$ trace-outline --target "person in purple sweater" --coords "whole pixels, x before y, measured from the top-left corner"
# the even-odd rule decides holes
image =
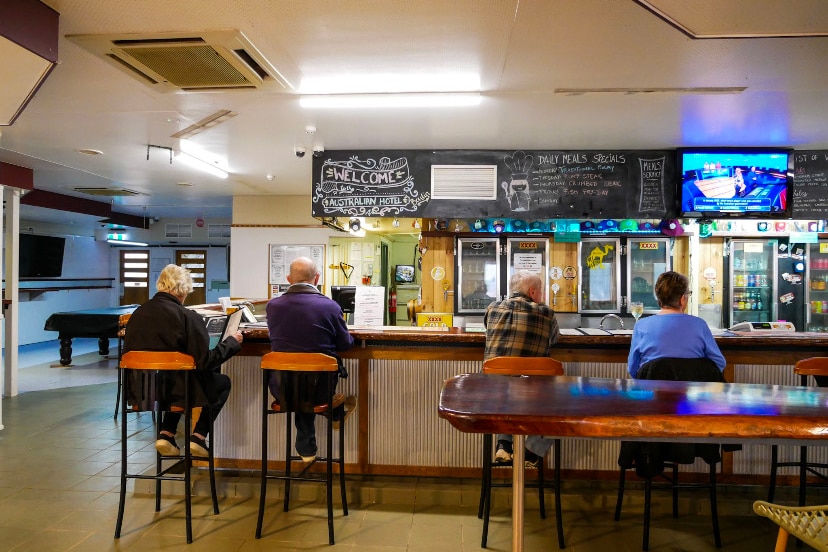
[[[707,358],[714,362],[719,369],[724,370],[726,362],[705,321],[698,317],[685,313],[691,292],[687,277],[674,271],[670,271],[660,274],[654,289],[656,298],[661,309],[657,315],[641,319],[635,324],[628,361],[628,370],[631,377],[635,378],[640,367],[653,360],[661,358]]]
[[[320,352],[337,358],[340,364],[340,377],[348,377],[336,352],[348,350],[353,346],[353,339],[349,332],[340,307],[336,302],[319,292],[316,286],[319,279],[319,272],[313,261],[305,257],[299,257],[292,262],[287,280],[291,285],[285,293],[270,300],[266,307],[267,322],[272,351],[287,352]],[[295,445],[296,451],[306,463],[314,461],[317,451],[315,432],[315,414],[300,406],[295,413],[296,440]],[[327,386],[319,373],[312,373],[311,379],[318,380],[318,385],[313,385],[315,381],[301,381],[305,388],[300,390],[300,403],[324,404],[327,399]],[[269,381],[269,388],[274,397],[281,402],[285,400],[281,386],[282,374],[272,370]]]

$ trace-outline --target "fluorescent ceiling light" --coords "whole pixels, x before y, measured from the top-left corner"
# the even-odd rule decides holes
[[[313,78],[303,78],[300,88],[300,94],[331,94],[416,93],[465,92],[480,91],[480,75],[469,73],[431,74],[402,74],[382,73],[384,74],[335,75]]]
[[[225,171],[210,163],[185,152],[182,151],[175,154],[175,158],[185,164],[191,167],[224,179],[228,178],[229,174]]]
[[[396,108],[439,107],[462,107],[479,105],[481,99],[479,93],[425,93],[419,94],[407,93],[405,94],[357,94],[304,96],[300,98],[300,107],[310,109],[347,108]]]
[[[107,243],[116,245],[133,246],[138,246],[145,247],[149,245],[144,242],[130,241],[126,240],[112,239],[106,239]]]

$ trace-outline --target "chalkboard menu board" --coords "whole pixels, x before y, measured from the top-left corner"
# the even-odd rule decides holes
[[[395,216],[449,218],[500,217],[519,218],[674,218],[676,214],[676,163],[674,150],[628,151],[437,150],[431,151],[326,151],[323,158],[314,159],[313,216]],[[447,166],[494,166],[496,174],[491,199],[436,199],[431,196],[431,169],[432,165]]]
[[[828,150],[803,150],[795,152],[794,165],[794,178],[792,212],[792,219],[808,219],[812,218],[823,219],[828,211]]]

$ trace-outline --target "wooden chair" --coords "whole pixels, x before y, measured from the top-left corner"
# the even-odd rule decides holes
[[[262,392],[261,445],[262,456],[260,500],[256,533],[256,539],[261,537],[268,479],[285,480],[285,489],[283,510],[288,512],[290,496],[290,485],[292,481],[307,481],[325,483],[326,491],[329,544],[335,544],[333,518],[333,464],[338,463],[339,478],[343,515],[348,516],[344,469],[344,395],[333,393],[338,373],[338,361],[333,357],[320,353],[269,352],[262,357],[261,365],[263,378]],[[312,462],[306,463],[302,470],[295,475],[291,473],[291,461],[302,461],[300,456],[292,455],[292,417],[298,408],[297,399],[301,376],[310,372],[323,372],[326,377],[320,378],[319,385],[326,385],[326,403],[313,406],[313,412],[327,417],[326,438],[326,452],[324,457],[317,456]],[[285,414],[286,425],[285,452],[285,475],[268,474],[268,417],[275,414]],[[286,405],[277,401],[270,402],[268,385],[271,369],[284,372],[282,389]],[[324,461],[326,466],[325,478],[316,477],[308,471],[318,461]],[[339,416],[339,430],[338,457],[334,458],[333,445],[334,420]]]
[[[155,373],[165,371],[181,371],[185,379],[185,393],[183,406],[172,409],[178,410],[183,409],[185,418],[185,437],[183,454],[176,456],[162,456],[158,453],[155,474],[137,473],[133,474],[129,473],[127,462],[127,420],[129,389],[129,379],[124,373],[122,380],[121,415],[121,481],[119,507],[116,525],[115,538],[120,538],[124,513],[127,483],[128,479],[146,479],[155,481],[156,512],[160,511],[161,481],[183,481],[184,487],[186,534],[187,544],[192,542],[191,502],[192,492],[191,478],[192,460],[190,449],[190,432],[195,395],[193,373],[196,367],[193,357],[179,352],[141,351],[129,351],[120,357],[120,370],[137,370]],[[219,513],[216,489],[213,450],[212,445],[209,449],[208,464],[214,515]],[[176,460],[173,464],[164,468],[161,460]],[[204,408],[201,415],[210,415]],[[179,469],[183,462],[183,474]],[[159,378],[152,378],[156,383]]]
[[[718,521],[716,491],[716,466],[721,461],[720,446],[714,444],[672,443],[622,442],[618,462],[620,469],[618,493],[614,519],[619,522],[623,500],[626,470],[635,469],[637,474],[644,479],[644,515],[642,549],[648,551],[651,501],[651,490],[658,487],[652,483],[657,476],[665,479],[667,483],[665,487],[672,491],[673,505],[673,517],[678,518],[678,490],[688,488],[709,488],[711,513],[715,545],[721,548],[721,540]],[[637,379],[680,381],[725,382],[724,378],[717,366],[707,358],[660,358],[641,367],[637,375]],[[697,458],[703,458],[708,465],[708,481],[703,483],[679,483],[679,464],[693,464]],[[670,476],[664,474],[665,467],[671,470]]]
[[[810,546],[818,550],[828,550],[828,518],[826,514],[828,510],[828,505],[804,507],[783,506],[762,501],[755,501],[753,505],[754,512],[761,516],[768,518],[779,526],[779,530],[775,548],[775,552],[786,552],[788,535],[793,535]]]
[[[801,446],[798,461],[778,462],[778,445],[773,445],[771,449],[771,463],[770,478],[767,503],[774,502],[777,472],[778,467],[799,467],[799,506],[805,506],[806,499],[807,477],[809,473],[824,481],[828,481],[828,475],[816,470],[828,470],[828,463],[808,462],[807,446]],[[808,376],[814,376],[818,386],[822,387],[828,385],[828,357],[812,357],[798,361],[795,365],[794,371],[800,378],[800,385],[806,386]],[[825,486],[825,483],[811,483],[811,485]]]
[[[483,365],[483,373],[513,376],[557,376],[565,374],[561,362],[549,357],[518,357],[502,356],[486,360]],[[478,518],[483,518],[483,527],[481,547],[486,548],[491,502],[491,488],[511,488],[511,482],[492,483],[492,467],[512,467],[511,463],[494,463],[492,459],[493,441],[493,434],[483,434],[482,461],[483,471],[478,513]],[[561,463],[560,452],[560,440],[556,439],[553,444],[554,472],[553,486],[555,494],[556,522],[559,548],[565,548],[562,519],[560,490],[561,486],[560,467]],[[529,488],[537,487],[540,513],[542,519],[546,518],[544,491],[547,486],[544,480],[545,456],[537,469],[538,473],[537,482],[525,485]]]

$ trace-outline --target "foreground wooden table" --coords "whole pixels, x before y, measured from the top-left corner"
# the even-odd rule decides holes
[[[731,384],[543,376],[514,377],[480,374],[464,374],[445,380],[437,412],[460,431],[471,433],[514,433],[514,466],[523,466],[524,435],[609,439],[726,443],[759,442],[771,444],[795,444],[824,439],[828,436],[828,389],[748,384]],[[513,469],[513,551],[523,551],[523,469]]]

